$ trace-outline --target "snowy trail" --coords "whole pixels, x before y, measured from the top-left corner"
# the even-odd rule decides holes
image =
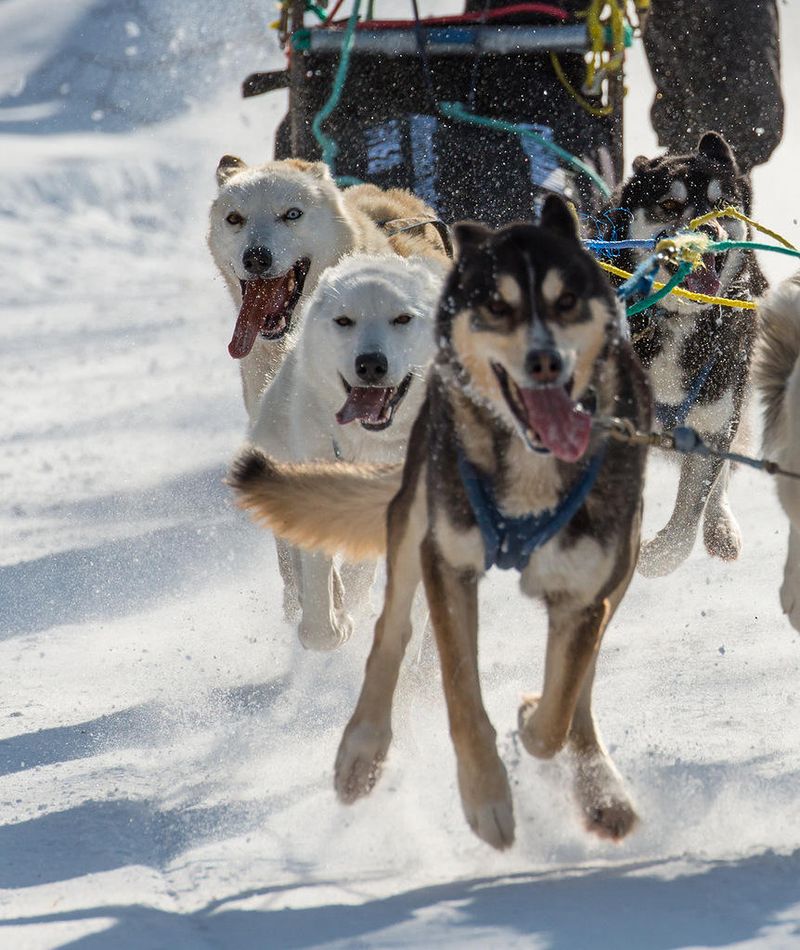
[[[401,687],[392,753],[374,794],[349,810],[335,803],[330,775],[338,738],[354,704],[371,633],[367,622],[334,656],[305,655],[280,617],[280,583],[271,539],[233,508],[221,480],[245,428],[236,366],[225,355],[232,309],[203,245],[205,214],[220,153],[266,154],[282,102],[237,100],[237,80],[266,61],[254,24],[273,12],[253,1],[230,21],[215,0],[199,3],[190,24],[182,24],[178,2],[83,0],[54,14],[44,0],[5,0],[0,6],[0,287],[0,487],[0,669],[0,948],[114,948],[501,947],[792,947],[800,942],[800,699],[800,639],[781,616],[777,599],[787,531],[768,478],[739,471],[732,494],[747,546],[737,565],[714,563],[699,549],[677,573],[659,582],[637,577],[606,639],[595,696],[600,727],[640,806],[642,827],[619,848],[587,838],[565,791],[567,766],[523,757],[513,737],[519,694],[540,687],[544,612],[516,595],[513,578],[493,574],[482,586],[482,664],[487,705],[514,786],[518,841],[508,854],[494,854],[471,835],[461,815],[443,704],[433,677],[410,666]],[[786,142],[756,181],[758,216],[797,240],[796,210],[788,199],[798,144],[797,107],[791,102]],[[647,489],[647,531],[664,524],[674,490],[675,471],[657,460]],[[125,81],[103,85],[104,115],[95,119],[97,80],[82,51],[103,40],[105,78],[122,73]],[[633,57],[630,111],[642,115],[649,97],[640,58]],[[638,123],[629,122],[628,158],[653,147]],[[784,6],[784,35],[798,38],[800,13]],[[160,65],[129,74],[118,64],[140,56]],[[786,62],[785,88],[798,89],[798,65]],[[137,121],[129,123],[123,101],[135,96]],[[54,64],[70,65],[69,80],[56,75]],[[792,268],[769,261],[773,277]]]

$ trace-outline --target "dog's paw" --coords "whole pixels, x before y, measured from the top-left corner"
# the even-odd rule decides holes
[[[638,821],[638,817],[621,778],[606,753],[598,750],[597,754],[577,758],[574,790],[587,830],[599,837],[614,841],[620,841],[632,831]]]
[[[637,566],[639,573],[646,577],[659,577],[668,575],[678,568],[686,559],[689,555],[693,546],[694,538],[689,542],[684,538],[677,538],[673,532],[663,528],[651,541],[643,543],[641,548]]]
[[[371,791],[380,776],[381,768],[391,741],[391,731],[387,728],[383,729],[370,722],[365,722],[355,725],[351,722],[347,727],[340,744],[335,763],[334,786],[339,799],[346,804],[351,804]]]
[[[638,817],[630,801],[623,797],[586,805],[582,807],[586,829],[601,838],[614,841],[620,841],[632,831],[638,822]]]
[[[490,765],[485,765],[474,773],[468,771],[459,766],[458,776],[462,805],[466,820],[473,832],[486,843],[498,850],[503,850],[511,846],[514,840],[514,820],[512,799],[506,771],[502,762],[495,752],[494,762]]]
[[[346,642],[351,636],[353,629],[352,619],[346,614],[338,618],[336,623],[310,623],[303,618],[298,626],[298,638],[305,649],[322,652],[335,650]]]
[[[712,520],[705,520],[704,525],[704,544],[709,554],[727,561],[732,561],[737,559],[741,551],[742,545],[742,538],[740,529],[736,520],[730,512],[722,511]]]
[[[566,734],[556,736],[543,732],[542,724],[537,714],[539,696],[525,695],[518,711],[518,727],[520,739],[527,752],[536,758],[547,759],[551,758],[563,748],[566,741]]]

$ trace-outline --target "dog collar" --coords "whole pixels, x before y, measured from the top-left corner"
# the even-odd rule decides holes
[[[485,553],[485,571],[494,565],[503,570],[514,569],[521,572],[525,569],[533,552],[550,540],[569,523],[580,508],[596,482],[605,456],[606,447],[604,443],[584,467],[571,487],[554,508],[537,513],[516,517],[509,517],[501,512],[497,503],[492,479],[476,467],[459,446],[457,460],[460,477],[471,509],[482,536]]]

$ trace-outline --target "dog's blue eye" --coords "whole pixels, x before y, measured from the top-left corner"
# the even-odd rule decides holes
[[[348,327],[354,325],[354,321],[346,315],[342,315],[334,319],[335,324],[341,327]]]
[[[297,208],[289,208],[283,217],[285,221],[293,221],[299,219],[303,213],[301,209]]]

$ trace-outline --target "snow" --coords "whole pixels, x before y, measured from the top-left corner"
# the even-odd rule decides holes
[[[204,245],[205,217],[219,155],[266,156],[284,104],[280,95],[241,102],[237,84],[250,71],[281,62],[275,41],[261,31],[275,10],[266,2],[180,4],[177,0],[5,0],[0,6],[0,302],[0,487],[0,669],[0,946],[22,950],[112,948],[508,947],[553,948],[794,947],[800,940],[800,704],[800,638],[781,615],[777,599],[787,530],[768,478],[740,470],[732,497],[744,529],[745,550],[739,563],[722,565],[698,550],[674,576],[656,581],[636,577],[603,646],[596,692],[598,722],[643,815],[638,832],[617,848],[586,837],[567,793],[565,764],[536,762],[522,753],[513,733],[519,694],[539,688],[544,612],[516,594],[513,578],[493,573],[482,588],[482,670],[488,707],[514,787],[518,842],[497,855],[472,836],[461,815],[444,710],[434,673],[411,661],[400,686],[392,752],[373,796],[349,809],[337,804],[330,782],[337,741],[355,701],[371,633],[367,617],[347,646],[333,655],[304,654],[280,613],[280,585],[271,538],[234,509],[221,479],[245,431],[237,368],[225,353],[233,310]],[[796,168],[799,111],[790,98],[785,142],[755,179],[757,217],[797,241]],[[654,150],[644,117],[651,91],[640,54],[631,59],[627,155]],[[671,506],[676,473],[657,459],[647,491],[647,532],[663,525]],[[800,11],[783,4],[783,37],[798,38]],[[797,89],[800,66],[786,56],[785,88]],[[773,279],[792,270],[791,261],[764,259]]]

